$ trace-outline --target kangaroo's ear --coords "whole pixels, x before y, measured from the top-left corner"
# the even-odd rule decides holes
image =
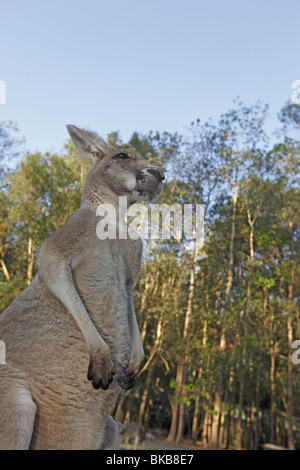
[[[73,125],[67,125],[67,129],[81,157],[87,159],[94,160],[101,159],[110,148],[104,141],[103,139],[94,132],[89,131],[82,129],[80,129]]]

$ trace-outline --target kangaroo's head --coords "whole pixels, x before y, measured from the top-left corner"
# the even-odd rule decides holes
[[[96,133],[78,128],[72,125],[67,126],[70,135],[81,157],[93,161],[93,165],[88,174],[82,196],[82,202],[89,202],[97,204],[100,202],[109,202],[116,196],[127,196],[129,205],[141,201],[154,201],[161,192],[163,187],[164,173],[159,167],[151,164],[141,156],[134,152],[129,150],[116,149],[107,145]]]

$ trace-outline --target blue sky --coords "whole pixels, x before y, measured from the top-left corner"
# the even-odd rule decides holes
[[[124,141],[135,131],[146,132],[154,130],[184,133],[192,120],[216,118],[231,107],[234,97],[239,96],[248,106],[259,100],[270,105],[270,115],[267,126],[269,132],[279,126],[275,115],[291,97],[293,80],[300,80],[300,26],[300,0],[208,0],[125,0],[54,0],[47,2],[32,0],[0,0],[0,41],[1,45],[0,78],[6,85],[6,104],[0,104],[0,120],[15,120],[26,140],[26,149],[59,152],[68,137],[65,125],[70,123],[98,131],[104,138],[111,130],[119,130]]]

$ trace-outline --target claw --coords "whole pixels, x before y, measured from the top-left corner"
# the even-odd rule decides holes
[[[96,389],[103,388],[101,389],[106,390],[109,388],[109,384],[113,381],[113,376],[115,372],[115,367],[109,357],[108,359],[101,356],[100,360],[96,360],[91,358],[88,369],[87,377],[89,381],[92,381],[92,386]]]

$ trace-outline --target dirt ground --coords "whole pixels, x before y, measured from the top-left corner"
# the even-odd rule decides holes
[[[172,443],[166,442],[166,437],[163,432],[159,431],[148,430],[147,434],[152,436],[150,437],[147,436],[143,444],[139,444],[137,448],[143,450],[202,450],[200,443],[193,444],[192,440],[184,440],[179,444]],[[120,444],[120,449],[128,449],[128,450],[133,448],[133,444],[131,444],[127,447],[122,445],[122,441]]]
[[[145,445],[145,449],[148,450],[201,450],[201,446],[200,445],[196,445],[191,442],[187,441],[183,441],[182,443],[178,444],[169,443],[164,440],[158,439],[146,439]]]

